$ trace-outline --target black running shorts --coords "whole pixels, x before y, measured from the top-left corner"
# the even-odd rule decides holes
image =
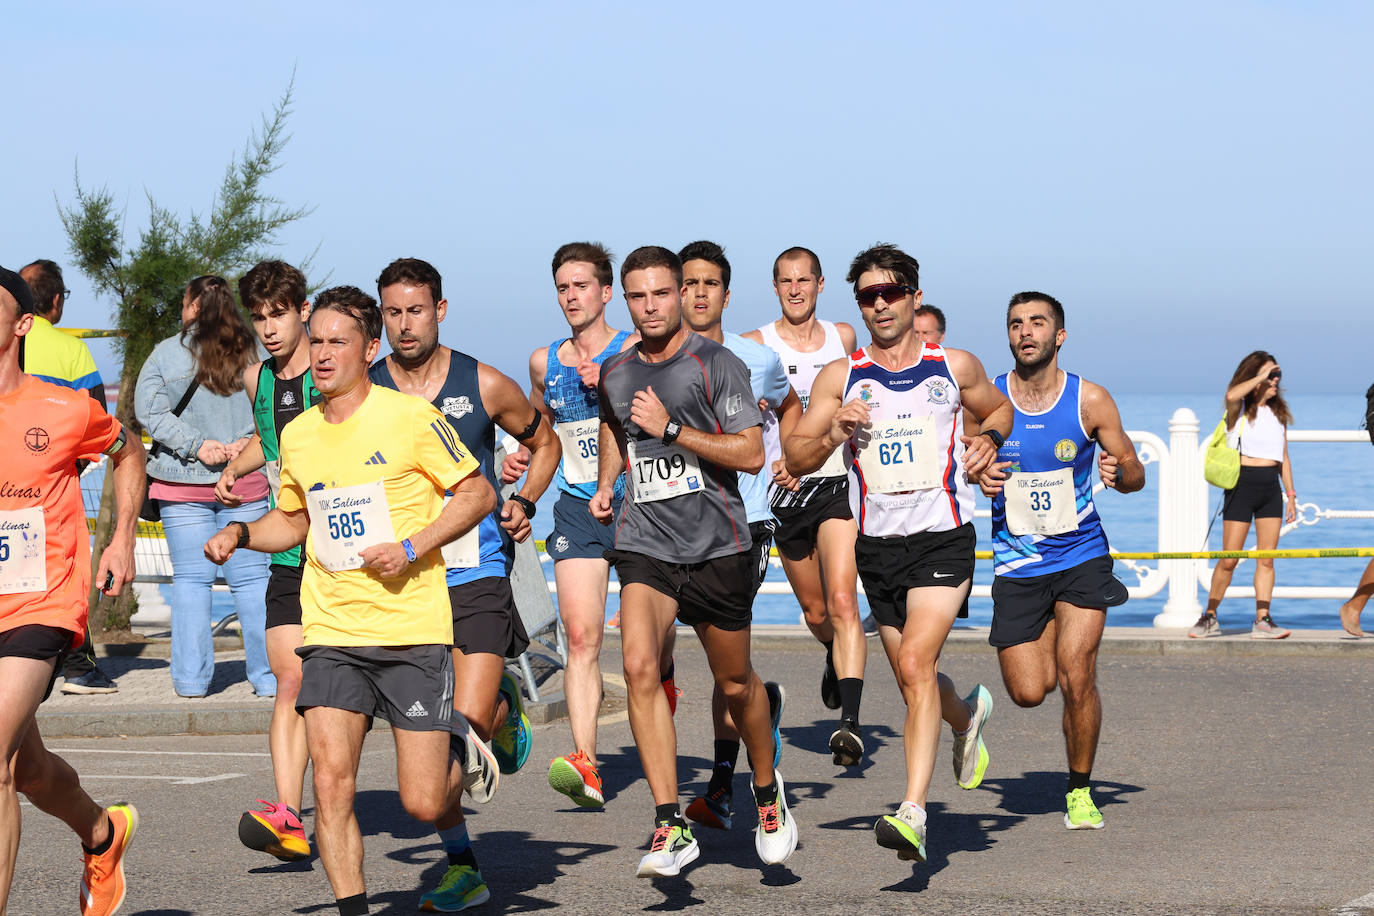
[[[849,501],[848,478],[844,477],[833,483],[827,483],[820,487],[811,500],[801,507],[775,507],[771,510],[779,522],[775,537],[779,553],[788,560],[798,561],[808,558],[816,548],[820,523],[830,519],[853,519]]]
[[[755,559],[753,570],[755,574],[750,594],[751,602],[756,597],[760,587],[766,576],[769,564],[769,555],[773,540],[776,522],[770,521],[748,523],[752,542],[751,553]]]
[[[907,592],[913,588],[936,587],[958,587],[973,577],[976,536],[972,522],[955,529],[884,538],[859,535],[856,544],[856,557],[858,572],[874,617],[879,624],[903,629],[907,618]],[[957,614],[966,618],[968,610],[966,600]]]
[[[281,625],[302,625],[302,615],[300,599],[300,593],[303,571],[303,567],[279,565],[273,564],[269,569],[269,578],[266,590],[266,630]]]
[[[337,647],[312,645],[298,648],[296,652],[302,659],[302,681],[296,704],[299,713],[316,706],[340,709],[384,718],[395,728],[413,731],[449,730],[452,719],[453,689],[453,669],[449,646],[427,645],[392,647]]]
[[[994,608],[988,643],[995,647],[1006,648],[1038,639],[1053,616],[1056,603],[1061,601],[1079,607],[1103,610],[1125,603],[1129,596],[1126,586],[1114,576],[1112,559],[1106,555],[1084,561],[1071,568],[1035,577],[1018,577],[998,576],[994,578],[992,593]]]
[[[53,671],[43,694],[42,702],[50,696],[57,678],[61,674],[66,655],[72,650],[74,641],[79,635],[65,629],[36,624],[31,624],[0,631],[0,657],[19,657],[40,660],[52,659],[54,663]]]
[[[1279,465],[1269,466],[1242,466],[1236,486],[1224,493],[1222,516],[1224,521],[1235,521],[1249,524],[1254,518],[1282,518],[1284,513]]]
[[[448,587],[454,631],[454,646],[465,655],[480,653],[492,654],[505,658],[516,658],[526,650],[530,641],[515,605],[509,578],[492,576]]]
[[[627,584],[640,583],[674,599],[678,602],[677,619],[687,625],[710,625],[722,630],[735,631],[748,627],[752,620],[753,583],[757,574],[757,555],[751,550],[690,564],[675,564],[642,554],[624,551],[608,551],[606,557],[615,568],[622,591]]]

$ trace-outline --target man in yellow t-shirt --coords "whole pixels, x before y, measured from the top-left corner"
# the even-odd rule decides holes
[[[281,436],[281,487],[276,507],[254,523],[232,523],[206,543],[206,557],[222,563],[239,547],[277,553],[304,542],[307,560],[302,579],[302,682],[296,706],[303,713],[314,772],[317,846],[342,916],[368,913],[362,869],[361,834],[353,811],[354,785],[363,739],[374,715],[389,720],[396,744],[399,791],[404,808],[417,819],[431,823],[462,795],[465,759],[489,795],[499,771],[491,752],[452,711],[451,613],[440,547],[475,526],[495,508],[495,493],[441,414],[426,401],[372,385],[367,373],[379,347],[383,318],[375,300],[355,287],[335,287],[317,296],[309,321],[312,378],[325,400],[288,423]],[[458,746],[450,754],[450,731]]]

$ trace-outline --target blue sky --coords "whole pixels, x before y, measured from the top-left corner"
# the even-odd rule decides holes
[[[528,351],[563,334],[548,264],[565,240],[602,239],[621,257],[640,244],[680,245],[703,236],[724,243],[735,269],[728,329],[752,329],[778,313],[769,282],[772,257],[794,243],[819,251],[828,280],[821,316],[858,322],[843,276],[853,255],[874,241],[896,242],[920,259],[925,296],[949,314],[949,344],[973,350],[993,373],[1009,365],[1002,320],[1008,296],[1040,288],[1065,303],[1070,334],[1062,364],[1121,392],[1219,392],[1244,353],[1262,347],[1278,354],[1294,393],[1362,391],[1374,378],[1368,354],[1371,177],[1374,7],[1362,3],[920,4],[524,4],[85,4],[54,2],[11,10],[4,66],[13,124],[0,158],[6,192],[0,262],[14,268],[38,256],[70,261],[54,201],[71,201],[74,171],[126,202],[130,237],[146,222],[145,191],[176,211],[206,211],[228,161],[297,71],[293,137],[269,189],[286,202],[316,209],[282,236],[281,256],[294,261],[316,249],[316,274],[367,288],[394,256],[424,256],[442,270],[451,307],[442,338],[524,381]],[[110,308],[72,268],[68,325],[108,326]],[[117,373],[107,347],[95,347],[107,380]],[[629,325],[617,291],[611,321]]]

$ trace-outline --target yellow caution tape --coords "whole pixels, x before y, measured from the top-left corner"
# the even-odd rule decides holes
[[[126,336],[125,332],[115,329],[94,329],[80,328],[60,327],[57,329],[71,336],[78,338],[102,338],[121,337]]]

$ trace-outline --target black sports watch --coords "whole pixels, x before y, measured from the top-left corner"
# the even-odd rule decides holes
[[[507,498],[516,503],[521,507],[525,514],[527,519],[532,520],[535,516],[537,507],[533,502],[517,494],[513,494]]]
[[[666,424],[664,433],[662,437],[663,444],[670,445],[677,439],[682,430],[682,425],[674,419],[669,418]]]
[[[236,544],[236,549],[241,549],[249,546],[250,538],[248,525],[242,521],[235,521],[231,523],[238,527],[238,534]]]
[[[1005,441],[1004,437],[995,429],[981,430],[979,435],[986,436],[993,442],[995,447],[1000,449]]]

